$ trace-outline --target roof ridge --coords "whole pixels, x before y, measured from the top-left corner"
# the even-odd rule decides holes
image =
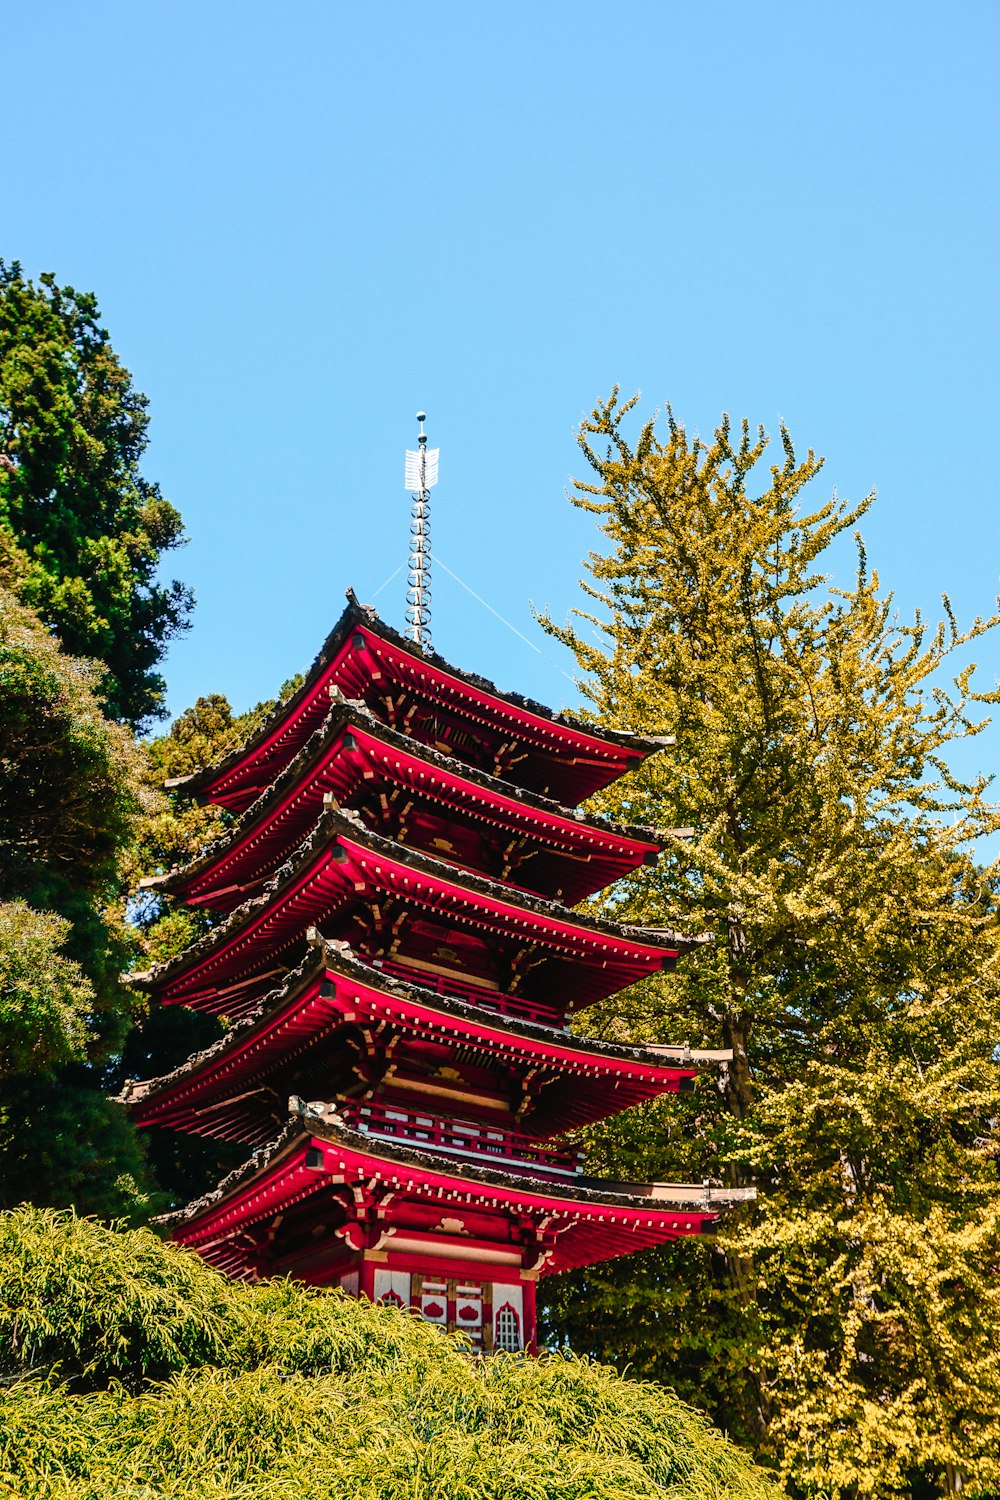
[[[347,605],[305,673],[303,682],[289,698],[279,702],[242,744],[228,751],[216,761],[184,777],[171,779],[165,785],[172,787],[186,786],[194,788],[237,764],[257,742],[266,738],[299,701],[306,697],[350,630],[358,624],[365,624],[387,642],[414,659],[430,664],[481,692],[505,701],[531,714],[598,740],[605,739],[626,748],[644,748],[648,754],[674,741],[672,736],[649,736],[633,731],[609,728],[560,710],[556,711],[527,696],[498,688],[492,681],[480,675],[455,666],[432,650],[426,651],[386,623],[370,605],[360,604],[352,588],[346,589]]]
[[[229,1198],[243,1181],[265,1171],[293,1146],[314,1139],[344,1146],[393,1165],[416,1166],[447,1176],[498,1186],[514,1185],[519,1191],[580,1202],[587,1206],[605,1205],[665,1212],[680,1210],[715,1213],[756,1197],[755,1188],[714,1187],[707,1181],[700,1184],[650,1183],[614,1184],[619,1187],[647,1188],[649,1192],[632,1194],[597,1191],[595,1187],[474,1165],[457,1157],[440,1158],[430,1153],[371,1136],[342,1124],[295,1114],[275,1138],[227,1175],[213,1190],[181,1208],[153,1219],[155,1224],[177,1226],[197,1218]],[[679,1195],[674,1198],[667,1196],[672,1189]]]
[[[348,942],[318,936],[311,941],[312,951],[273,989],[267,992],[251,1011],[231,1024],[224,1035],[208,1046],[191,1053],[185,1061],[166,1073],[147,1080],[128,1080],[113,1101],[131,1107],[163,1091],[186,1075],[195,1075],[201,1067],[224,1054],[294,996],[297,989],[304,988],[333,962],[350,970],[359,982],[460,1018],[477,1020],[526,1040],[556,1039],[564,1047],[575,1047],[596,1057],[618,1058],[662,1067],[707,1066],[732,1060],[732,1049],[693,1049],[688,1045],[633,1045],[577,1035],[539,1021],[487,1011],[459,997],[445,996],[360,961]]]

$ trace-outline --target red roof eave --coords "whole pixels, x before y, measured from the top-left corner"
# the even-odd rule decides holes
[[[266,764],[282,741],[293,743],[282,755],[286,764],[325,714],[331,684],[349,686],[338,682],[345,661],[358,649],[355,643],[393,663],[402,675],[436,685],[450,699],[478,709],[478,717],[494,727],[505,721],[518,724],[538,749],[560,748],[569,757],[602,763],[616,775],[641,761],[664,741],[618,733],[604,735],[554,715],[492,688],[409,645],[350,594],[348,607],[313,664],[301,689],[275,710],[270,727],[238,751],[225,758],[216,770],[209,769],[171,784],[188,784],[211,802],[239,798],[256,764]],[[276,772],[269,770],[261,792]],[[598,779],[598,785],[606,785],[611,776]]]
[[[363,775],[362,765],[374,762],[393,779],[399,779],[433,799],[450,800],[471,810],[474,817],[506,827],[518,827],[555,847],[586,852],[588,858],[620,862],[627,868],[635,868],[662,847],[659,841],[596,825],[594,820],[574,816],[567,810],[539,807],[537,798],[529,805],[503,791],[499,783],[488,789],[441,764],[442,757],[431,758],[420,753],[419,742],[412,742],[413,748],[387,747],[368,728],[348,717],[325,751],[259,821],[252,818],[252,807],[244,816],[246,831],[218,841],[217,853],[206,862],[203,856],[191,862],[189,876],[180,870],[169,879],[170,891],[196,902],[209,902],[222,879],[237,881],[254,872],[252,851],[297,803],[308,797],[318,808],[322,802],[322,781],[331,765],[341,760],[359,761],[357,775]],[[344,737],[349,734],[356,740],[354,749],[344,749]],[[159,878],[149,885],[168,884]]]
[[[367,885],[403,895],[454,920],[479,921],[506,934],[518,934],[573,957],[587,956],[602,963],[611,958],[636,970],[634,978],[660,970],[678,956],[680,948],[664,941],[652,942],[603,920],[583,917],[541,898],[503,899],[492,893],[503,888],[481,877],[468,875],[466,885],[451,877],[450,868],[429,856],[412,855],[404,862],[400,848],[375,835],[363,836],[347,818],[332,812],[325,815],[301,849],[298,864],[275,877],[263,893],[236,910],[217,929],[162,966],[161,1000],[183,1000],[202,977],[254,972],[254,960],[237,957],[262,944],[269,953],[313,924],[324,910],[334,910],[341,900]],[[130,980],[155,987],[161,971],[154,969]]]
[[[151,1124],[189,1108],[199,1099],[215,1097],[234,1081],[264,1075],[275,1059],[314,1044],[329,1030],[357,1019],[385,1020],[421,1035],[451,1034],[507,1057],[519,1056],[583,1075],[610,1075],[648,1086],[649,1094],[674,1091],[680,1080],[696,1076],[697,1062],[650,1063],[574,1046],[572,1038],[553,1031],[550,1038],[525,1036],[458,1003],[452,1015],[433,1003],[364,981],[327,966],[308,983],[299,987],[286,1004],[251,1028],[239,1028],[224,1044],[195,1059],[194,1068],[139,1096],[131,1107],[132,1119],[139,1125]]]
[[[374,1183],[390,1187],[403,1196],[433,1197],[434,1201],[490,1205],[491,1209],[515,1216],[528,1215],[544,1221],[549,1232],[556,1226],[580,1242],[575,1246],[564,1243],[564,1254],[551,1256],[542,1271],[557,1271],[700,1232],[718,1220],[718,1211],[694,1196],[694,1190],[677,1189],[678,1194],[692,1192],[691,1202],[660,1207],[590,1190],[553,1193],[536,1181],[484,1172],[480,1175],[451,1173],[429,1159],[400,1159],[309,1131],[294,1135],[258,1174],[252,1171],[227,1193],[224,1187],[186,1214],[168,1216],[164,1223],[181,1218],[171,1237],[203,1254],[267,1218],[286,1213],[290,1207],[331,1184]],[[441,1254],[448,1255],[448,1241],[442,1236]]]

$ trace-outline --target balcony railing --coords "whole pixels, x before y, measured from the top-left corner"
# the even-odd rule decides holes
[[[549,1007],[465,980],[458,976],[407,964],[394,959],[379,958],[372,961],[372,966],[388,974],[442,995],[458,998],[501,1014],[524,1018],[558,1028],[562,1026],[561,1018]]]
[[[338,1107],[338,1112],[347,1124],[370,1134],[430,1147],[435,1150],[477,1159],[495,1166],[519,1165],[547,1174],[571,1177],[581,1172],[582,1152],[573,1148],[556,1148],[540,1145],[530,1137],[485,1123],[474,1122],[377,1104],[348,1103]]]

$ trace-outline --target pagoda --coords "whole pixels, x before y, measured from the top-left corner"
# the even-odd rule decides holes
[[[131,979],[162,1005],[184,1005],[225,1019],[222,1038],[165,1077],[127,1084],[123,1097],[135,1122],[241,1144],[247,1159],[213,1191],[165,1219],[173,1238],[231,1276],[255,1279],[279,1274],[418,1310],[429,1321],[465,1332],[482,1351],[534,1349],[537,1278],[710,1230],[722,1211],[751,1192],[685,1184],[604,1182],[590,1178],[568,1133],[658,1095],[692,1089],[698,1070],[726,1063],[732,1054],[677,1045],[640,1048],[586,1039],[567,1028],[571,1014],[673,964],[698,939],[616,923],[573,908],[626,873],[656,861],[662,842],[650,829],[615,826],[576,805],[663,747],[663,741],[584,724],[453,668],[422,643],[400,635],[349,594],[347,607],[299,688],[244,745],[210,768],[172,784],[229,811],[231,825],[190,864],[146,884],[214,914],[214,926],[181,955]]]

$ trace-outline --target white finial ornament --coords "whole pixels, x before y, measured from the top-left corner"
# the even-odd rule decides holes
[[[418,411],[417,420],[420,425],[417,451],[407,450],[405,462],[405,486],[412,494],[410,533],[411,537],[407,579],[407,635],[418,645],[426,649],[431,645],[430,628],[430,490],[438,481],[439,449],[428,450],[424,424],[427,414]]]

